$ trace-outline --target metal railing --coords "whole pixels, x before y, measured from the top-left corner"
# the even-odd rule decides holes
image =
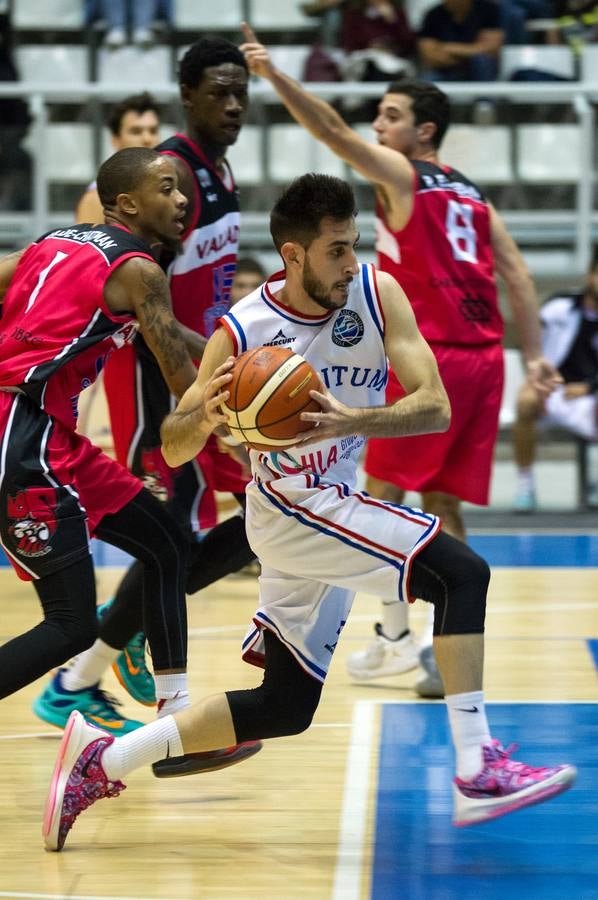
[[[579,177],[575,185],[575,202],[570,210],[532,210],[500,211],[516,237],[533,228],[541,240],[543,231],[571,247],[569,266],[570,274],[583,274],[589,265],[593,230],[598,229],[598,217],[593,207],[595,144],[594,104],[598,99],[598,83],[496,83],[441,84],[456,105],[470,104],[480,97],[506,101],[514,107],[523,104],[542,106],[568,106],[573,110],[580,132]],[[0,83],[0,97],[27,97],[33,119],[28,144],[32,148],[33,160],[32,208],[30,213],[0,213],[0,230],[5,239],[14,233],[14,245],[19,244],[72,217],[72,210],[49,211],[49,183],[44,148],[50,105],[60,103],[85,105],[88,101],[114,102],[130,93],[130,86],[116,83],[94,83],[69,86],[38,82]],[[379,98],[384,88],[381,84],[341,83],[310,83],[309,91],[330,100]],[[268,108],[281,103],[267,82],[257,81],[251,84],[252,116],[267,128]],[[254,243],[268,245],[267,222],[268,210],[244,214],[244,224]],[[145,85],[161,103],[178,99],[178,85],[151,84]],[[263,160],[267,180],[267,143],[265,137],[262,142]],[[372,218],[364,216],[362,224]]]

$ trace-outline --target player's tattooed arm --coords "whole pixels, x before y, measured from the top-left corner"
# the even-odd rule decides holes
[[[106,300],[112,311],[116,313],[128,311],[135,315],[139,323],[139,328],[150,350],[154,353],[169,388],[177,397],[181,397],[195,379],[196,371],[188,351],[185,340],[172,311],[168,280],[159,266],[143,258],[133,258],[120,265],[107,283]]]
[[[5,256],[0,259],[0,303],[3,301],[19,261],[26,249],[21,249]]]

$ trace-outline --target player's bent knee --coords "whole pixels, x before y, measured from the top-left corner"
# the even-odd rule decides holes
[[[87,623],[80,620],[46,619],[46,625],[59,633],[59,640],[61,647],[61,655],[67,660],[90,648],[97,638],[97,624],[95,620]]]
[[[319,691],[314,694],[288,696],[282,685],[280,690],[275,691],[265,688],[263,684],[252,690],[226,692],[238,742],[268,738],[280,737],[298,734],[308,729],[312,722],[319,698]]]

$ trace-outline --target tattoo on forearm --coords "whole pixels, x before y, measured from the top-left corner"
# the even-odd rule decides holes
[[[165,280],[161,272],[152,271],[148,272],[144,271],[141,276],[145,291],[144,299],[139,308],[140,318],[140,324],[143,329],[159,349],[161,360],[164,366],[165,374],[172,375],[188,360],[188,354],[185,342],[178,326],[172,315],[169,305]]]

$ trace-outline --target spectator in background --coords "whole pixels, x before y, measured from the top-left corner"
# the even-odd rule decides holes
[[[543,402],[526,382],[519,391],[517,406],[517,417],[513,430],[513,443],[515,460],[518,468],[518,480],[514,505],[517,512],[532,512],[536,504],[535,488],[532,468],[535,456],[535,424],[539,419],[542,424],[559,426],[589,441],[598,441],[598,251],[597,247],[583,289],[561,291],[550,298],[540,311],[544,355],[559,371],[564,383],[558,386]]]
[[[396,76],[399,72],[413,74],[413,66],[409,59],[415,55],[416,42],[408,22],[401,0],[316,0],[301,7],[306,15],[328,15],[335,10],[340,10],[340,19],[338,23],[338,45],[346,55],[344,78],[357,81],[386,81],[392,75]]]
[[[85,9],[85,21],[90,24],[100,19],[105,20],[108,27],[105,38],[105,45],[113,50],[127,43],[127,33],[130,27],[133,44],[145,49],[153,44],[155,39],[153,27],[157,20],[162,20],[168,24],[172,23],[172,0],[86,0]]]
[[[145,92],[126,97],[111,108],[106,123],[111,133],[111,141],[114,152],[129,147],[155,147],[160,140],[160,112],[157,101],[150,93]],[[75,219],[77,223],[97,223],[103,221],[103,211],[94,179],[86,189],[77,206]]]
[[[504,43],[508,45],[521,45],[533,42],[533,34],[527,29],[527,21],[535,19],[551,19],[555,16],[554,3],[550,0],[500,0],[501,26],[504,32]]]
[[[18,211],[31,209],[31,184],[32,164],[30,154],[21,146],[32,120],[25,100],[15,97],[0,98],[0,210],[9,210]],[[9,82],[17,81],[19,76],[13,59],[13,46],[11,22],[8,14],[2,14],[0,18],[0,81]]]
[[[550,33],[548,38],[550,43],[567,43],[575,53],[579,53],[584,45],[598,40],[598,3],[594,0],[555,0],[555,8],[554,13],[557,20],[557,28]]]
[[[422,77],[431,80],[454,81],[491,81],[497,78],[499,52],[503,42],[503,33],[500,20],[501,14],[498,4],[485,0],[444,0],[441,4],[431,8],[425,16],[419,36],[418,46],[421,63],[425,71]]]
[[[230,304],[231,306],[258,288],[265,280],[267,274],[261,264],[255,259],[251,257],[242,257],[237,260],[237,265],[230,293]]]

